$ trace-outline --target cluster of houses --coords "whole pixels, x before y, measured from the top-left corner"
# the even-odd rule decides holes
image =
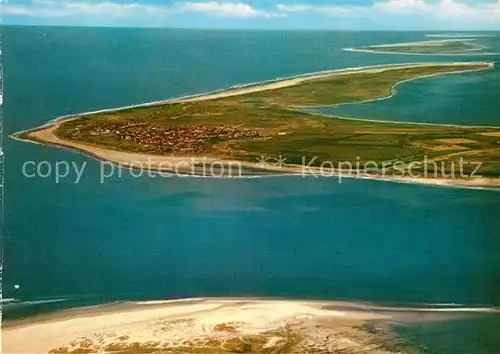
[[[237,126],[211,125],[197,124],[185,125],[153,126],[149,123],[131,123],[126,125],[116,125],[93,129],[89,134],[95,136],[113,136],[117,137],[121,140],[133,142],[143,148],[150,151],[177,152],[201,153],[208,150],[214,144],[218,142],[248,138],[256,138],[260,136],[260,132],[242,129]]]

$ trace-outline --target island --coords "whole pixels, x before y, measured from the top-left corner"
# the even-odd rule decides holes
[[[427,183],[460,186],[500,186],[500,127],[447,126],[426,124],[414,124],[361,120],[331,117],[305,112],[304,108],[380,99],[395,95],[395,86],[399,83],[424,77],[490,69],[495,65],[490,62],[461,62],[457,63],[422,63],[381,66],[321,72],[196,96],[94,113],[79,114],[61,119],[41,127],[17,133],[14,138],[73,149],[97,158],[125,166],[198,175],[208,174],[204,163],[218,161],[220,172],[208,171],[220,177],[232,177],[224,167],[235,163],[241,167],[238,176],[273,174],[329,174],[350,177],[379,178],[394,181]],[[471,178],[478,171],[481,178]]]
[[[10,323],[4,326],[4,350],[9,353],[48,353],[52,354],[101,353],[129,354],[146,353],[297,353],[367,353],[380,354],[413,353],[400,336],[389,326],[395,321],[447,320],[451,317],[445,313],[451,308],[393,308],[364,303],[354,303],[335,301],[311,301],[244,298],[236,299],[224,298],[191,299],[163,301],[129,302],[69,310]],[[496,312],[490,309],[454,309],[454,316],[458,312]]]
[[[427,34],[426,37],[443,38],[494,38],[499,36],[496,34],[491,33],[487,34],[483,33],[430,33],[432,34]]]
[[[477,52],[479,51],[487,49],[487,47],[476,42],[476,39],[468,38],[454,38],[452,39],[434,40],[403,43],[389,44],[366,46],[351,48],[344,48],[348,51],[356,51],[386,54],[402,54],[425,55],[491,55],[496,53]]]

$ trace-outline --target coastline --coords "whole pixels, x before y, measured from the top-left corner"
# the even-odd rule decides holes
[[[182,348],[198,352],[200,348],[208,353],[223,352],[234,346],[238,348],[243,344],[255,347],[280,349],[285,345],[295,346],[306,340],[306,334],[313,330],[316,342],[333,349],[340,343],[336,340],[330,340],[327,334],[334,333],[354,341],[348,345],[355,347],[366,345],[375,336],[356,328],[367,321],[390,319],[388,315],[358,310],[342,311],[326,308],[329,302],[246,299],[222,299],[196,299],[126,303],[104,306],[98,308],[70,310],[48,315],[41,319],[32,319],[5,326],[3,330],[3,347],[5,353],[41,353],[102,352],[114,348],[127,353],[141,352],[145,348],[176,352]]]
[[[239,95],[245,94],[250,92],[241,90],[260,88],[252,92],[256,92],[263,91],[267,85],[271,85],[270,87],[280,88],[281,87],[271,86],[277,83],[290,82],[297,80],[305,80],[318,78],[322,75],[327,76],[339,74],[350,74],[372,69],[391,69],[415,67],[422,67],[436,65],[460,65],[476,63],[492,64],[488,62],[455,62],[451,63],[433,62],[411,62],[413,63],[395,64],[382,64],[329,70],[295,75],[290,77],[280,77],[263,81],[244,84],[237,84],[230,87],[215,90],[202,93],[189,95],[173,98],[123,106],[118,107],[101,109],[76,113],[60,116],[49,121],[38,127],[22,130],[11,135],[11,137],[25,133],[38,130],[42,128],[47,127],[59,121],[65,121],[72,118],[84,115],[91,115],[99,113],[110,113],[135,108],[148,107],[173,103],[188,102],[193,99],[199,100],[203,99],[205,100],[213,95],[225,94],[237,91]],[[218,98],[229,97],[223,96]]]
[[[281,79],[227,89],[210,93],[162,101],[157,101],[144,104],[63,116],[49,122],[39,127],[15,133],[10,138],[22,141],[65,148],[81,153],[99,160],[130,168],[139,168],[161,173],[174,173],[187,176],[225,178],[279,176],[286,175],[314,176],[342,178],[354,178],[371,179],[403,183],[412,183],[441,186],[468,188],[490,188],[495,189],[500,187],[500,178],[462,179],[424,178],[389,176],[382,176],[364,173],[361,177],[358,171],[349,174],[339,173],[332,169],[313,167],[307,167],[289,164],[281,165],[269,163],[263,164],[236,160],[220,159],[216,157],[184,156],[170,156],[134,153],[103,148],[87,144],[64,140],[56,136],[55,131],[64,123],[78,118],[83,115],[101,112],[114,112],[133,107],[148,106],[163,104],[213,100],[256,92],[273,90],[296,85],[309,80],[321,79],[326,77],[356,74],[362,72],[374,73],[403,68],[424,67],[436,65],[467,65],[471,62],[454,62],[455,63],[417,63],[382,65],[326,71],[302,75],[290,78]],[[394,88],[401,83],[419,78],[457,73],[487,70],[495,66],[493,62],[472,62],[488,66],[483,68],[427,75],[421,77],[403,80],[392,86],[390,95],[374,100],[388,99],[396,94]],[[203,164],[211,161],[216,161],[221,164],[221,170],[229,170],[229,175],[223,174],[206,176],[206,170]],[[239,168],[237,176],[232,174],[235,165]],[[422,125],[440,125],[438,124],[414,123]],[[352,118],[344,118],[340,119],[363,120]],[[22,134],[29,138],[21,138]]]
[[[439,73],[435,73],[412,78],[410,78],[399,81],[390,87],[389,93],[387,96],[351,102],[340,103],[329,105],[300,106],[296,106],[295,109],[306,108],[312,108],[335,107],[347,105],[361,104],[366,103],[387,100],[393,98],[397,93],[397,87],[402,84],[422,79],[464,73],[470,73],[483,71],[491,69],[496,66],[492,63],[488,63],[488,68],[471,69],[451,72]],[[496,126],[463,125],[455,124],[423,123],[419,122],[406,122],[385,120],[381,120],[350,117],[335,116],[335,118],[343,119],[347,120],[364,121],[384,123],[403,124],[419,125],[438,126],[461,127],[484,128],[491,128]],[[318,114],[316,113],[306,112],[310,114]]]
[[[445,53],[439,54],[433,53],[427,54],[429,53],[423,53],[401,52],[393,52],[378,50],[363,49],[355,48],[344,48],[343,51],[356,52],[362,52],[376,54],[404,55],[425,56],[483,56],[500,55],[500,53],[491,52],[481,53],[475,53],[471,52],[463,53]],[[481,50],[480,48],[476,50]]]
[[[322,345],[330,353],[345,347],[355,351],[377,342],[378,353],[393,353],[390,349],[382,350],[388,339],[378,332],[371,332],[364,326],[390,323],[394,321],[414,322],[446,320],[469,314],[498,314],[500,310],[495,308],[431,305],[425,304],[419,307],[395,307],[359,302],[252,298],[194,298],[175,300],[127,302],[67,310],[4,324],[3,331],[4,353],[37,353],[42,352],[61,353],[102,351],[107,348],[118,347],[128,353],[138,352],[139,348],[153,347],[159,349],[193,348],[212,349],[217,353],[233,344],[240,345],[238,340],[254,347],[281,349],[288,348],[307,350],[309,342]]]
[[[421,45],[437,43],[442,43],[460,41],[466,41],[470,42],[478,40],[475,38],[454,38],[452,39],[446,39],[422,41],[389,44],[385,44],[369,46],[369,48],[381,48],[382,50],[367,49],[366,47],[353,47],[343,48],[342,50],[346,51],[355,52],[363,52],[377,54],[393,54],[406,55],[429,56],[479,56],[496,55],[500,55],[500,53],[488,52],[475,53],[475,52],[489,48],[481,45],[476,48],[469,49],[465,49],[460,52],[454,53],[430,53],[408,52],[402,52],[384,51],[383,48],[388,47],[401,47],[403,48],[409,45]]]
[[[460,33],[456,34],[451,33],[445,34],[434,34],[430,33],[432,34],[426,34],[426,37],[441,38],[462,38],[466,39],[473,38],[494,38],[498,37],[498,35],[488,34],[470,34],[466,33],[464,34]]]

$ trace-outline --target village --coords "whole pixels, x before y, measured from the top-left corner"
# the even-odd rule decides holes
[[[240,139],[257,138],[261,136],[260,132],[253,130],[247,130],[235,125],[229,125],[183,124],[159,126],[153,126],[150,122],[144,123],[115,124],[101,128],[92,129],[89,133],[92,136],[114,136],[123,141],[128,141],[134,143],[143,150],[154,152],[171,152],[192,153],[197,154],[209,151],[214,143]],[[76,133],[77,129],[73,132]]]

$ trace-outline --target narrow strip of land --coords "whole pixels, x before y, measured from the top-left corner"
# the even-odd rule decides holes
[[[376,45],[349,48],[345,48],[346,51],[366,52],[382,54],[400,54],[411,55],[462,56],[466,55],[471,56],[498,55],[499,53],[492,53],[484,52],[487,48],[487,47],[478,43],[477,39],[469,38],[455,38],[453,39],[448,39],[425,41]]]
[[[17,138],[73,149],[100,159],[124,165],[167,172],[224,177],[273,174],[329,175],[464,186],[500,186],[500,144],[498,140],[499,128],[446,126],[349,120],[315,115],[297,111],[297,107],[327,105],[368,100],[392,95],[392,88],[401,81],[430,76],[491,69],[494,64],[487,62],[464,63],[420,63],[325,72],[171,101],[162,104],[89,114],[77,115],[50,125],[16,134]],[[481,162],[481,178],[471,179],[475,161]],[[456,164],[459,160],[466,165],[460,167]],[[417,168],[412,162],[422,162]],[[431,166],[422,165],[426,160]]]
[[[324,352],[333,353],[342,352],[357,353],[366,352],[382,354],[404,352],[401,347],[394,349],[399,337],[386,326],[391,321],[413,321],[446,320],[467,313],[498,313],[498,309],[480,308],[399,308],[360,303],[329,301],[273,300],[249,298],[209,298],[166,301],[133,302],[70,310],[12,323],[5,323],[3,330],[3,348],[6,353],[49,353],[53,354],[84,353],[212,353],[313,353]],[[370,331],[367,326],[379,329]]]

